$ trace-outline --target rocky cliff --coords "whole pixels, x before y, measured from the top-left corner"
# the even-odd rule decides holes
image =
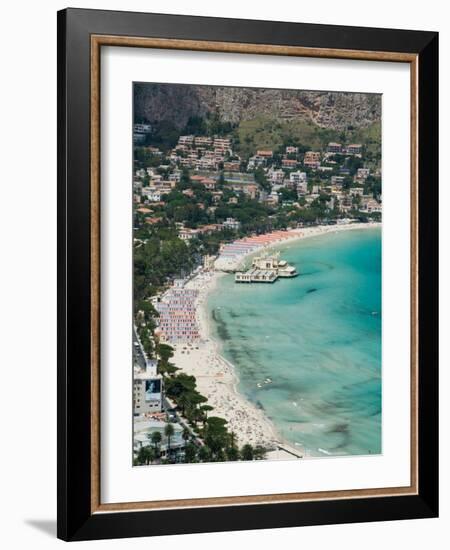
[[[184,127],[191,116],[205,117],[209,113],[217,113],[223,121],[238,123],[242,120],[248,120],[260,115],[283,120],[300,119],[309,121],[320,127],[340,131],[352,126],[356,128],[368,126],[381,119],[381,96],[376,94],[282,90],[269,89],[162,84],[138,83],[135,87],[135,120],[152,122],[164,120],[173,124],[180,129]]]

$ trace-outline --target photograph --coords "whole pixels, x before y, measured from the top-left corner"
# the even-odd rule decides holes
[[[334,459],[382,454],[382,94],[144,82],[132,82],[133,174],[122,184],[132,186],[133,216],[133,354],[125,368],[133,371],[133,446],[130,453],[133,466],[266,460]]]

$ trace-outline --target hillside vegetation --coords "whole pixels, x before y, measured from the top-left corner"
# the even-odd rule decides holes
[[[293,144],[310,149],[325,149],[330,140],[345,143],[363,143],[369,153],[375,155],[380,152],[381,142],[381,126],[378,121],[366,127],[356,128],[350,127],[346,130],[339,131],[331,129],[321,128],[309,121],[296,119],[292,120],[277,120],[268,117],[260,116],[249,120],[242,120],[234,132],[236,150],[244,156],[248,156],[258,149],[268,149],[276,151]]]

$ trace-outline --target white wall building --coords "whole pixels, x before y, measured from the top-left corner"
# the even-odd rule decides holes
[[[159,202],[161,199],[161,191],[162,190],[151,187],[144,187],[142,190],[142,195],[146,197],[149,201],[154,202]]]
[[[267,174],[269,181],[273,184],[282,184],[285,176],[284,171],[280,169],[276,170],[277,169],[270,169]]]
[[[294,184],[296,185],[300,182],[307,182],[307,175],[305,172],[299,171],[295,171],[297,172],[291,172],[289,176],[290,181]]]
[[[154,412],[161,412],[163,407],[163,380],[161,375],[157,374],[157,361],[146,359],[146,371],[135,371],[134,375],[133,392],[133,396],[134,414],[144,414]]]
[[[237,230],[239,230],[240,226],[240,222],[233,218],[229,217],[223,222],[223,226],[228,229]]]

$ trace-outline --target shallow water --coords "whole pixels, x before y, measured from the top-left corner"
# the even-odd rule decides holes
[[[282,258],[295,265],[300,274],[296,279],[280,280],[273,284],[235,284],[233,274],[222,277],[208,299],[208,310],[214,337],[220,342],[222,354],[234,364],[239,378],[239,390],[264,410],[274,423],[281,437],[317,456],[381,453],[381,229],[371,229],[344,231],[310,238],[280,247]]]

